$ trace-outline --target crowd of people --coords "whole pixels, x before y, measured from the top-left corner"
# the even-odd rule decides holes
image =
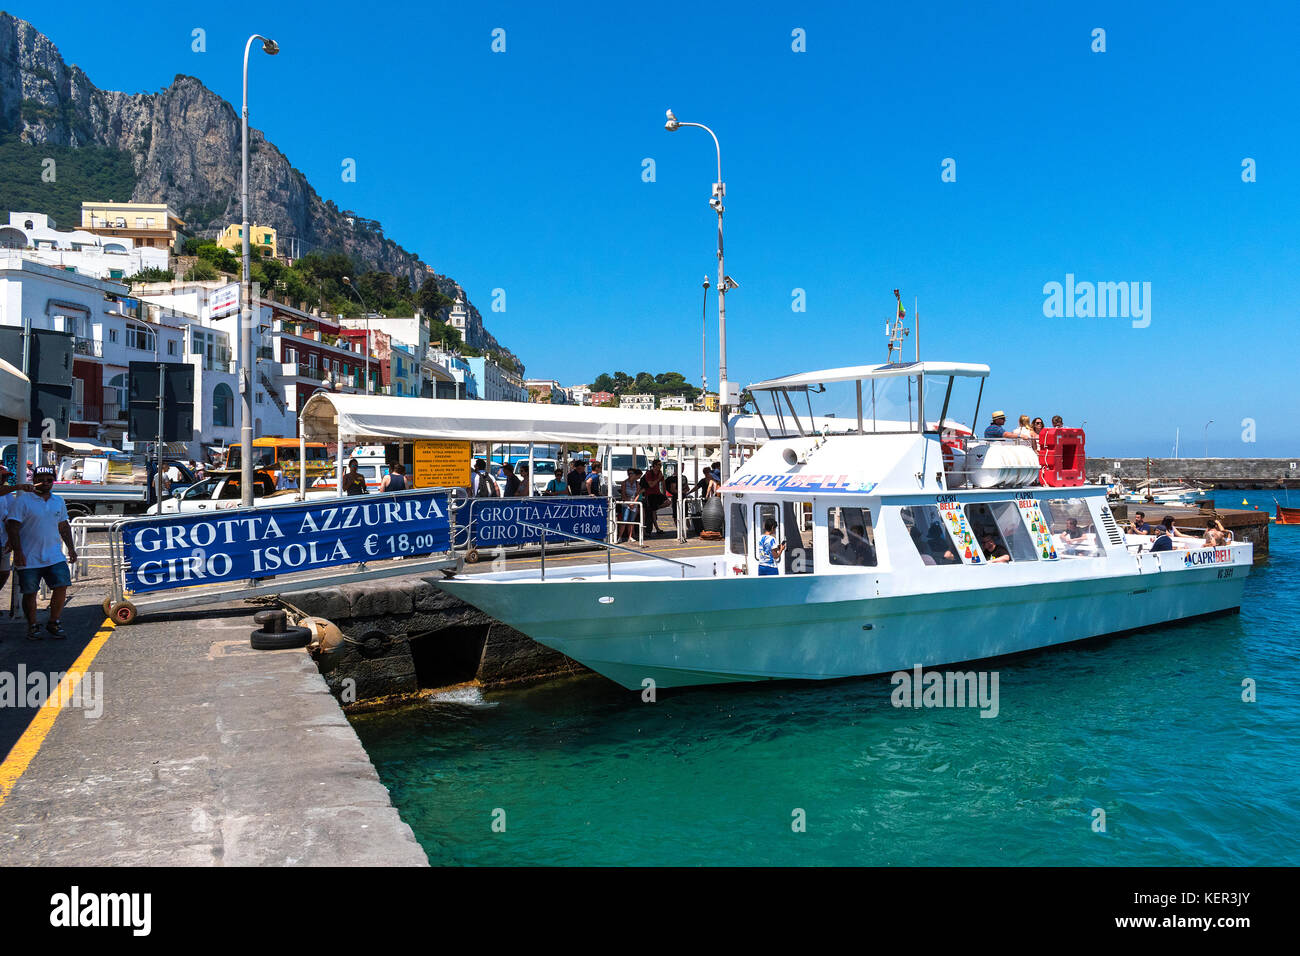
[[[1019,416],[1017,427],[1008,430],[1005,426],[1007,416],[1003,410],[995,410],[992,415],[990,424],[984,429],[984,437],[992,439],[1021,439],[1029,442],[1036,451],[1040,449],[1040,436],[1045,429],[1044,420],[1040,417],[1031,418],[1023,414]],[[1062,415],[1053,415],[1050,427],[1057,428],[1065,427]]]
[[[1206,516],[1206,528],[1202,534],[1184,532],[1176,526],[1176,519],[1171,515],[1166,515],[1159,524],[1153,525],[1147,523],[1144,512],[1136,511],[1132,521],[1125,526],[1126,532],[1152,537],[1149,551],[1156,552],[1174,550],[1174,538],[1190,539],[1195,540],[1199,538],[1203,547],[1223,547],[1233,543],[1233,533],[1227,530],[1219,518],[1212,516]]]

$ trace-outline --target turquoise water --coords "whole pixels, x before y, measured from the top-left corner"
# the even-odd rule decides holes
[[[353,720],[400,813],[436,864],[1104,865],[1299,864],[1300,851],[1300,528],[1273,527],[1270,564],[1251,573],[1241,614],[1000,661],[1000,715],[982,720],[977,710],[892,708],[887,677],[821,685],[745,686],[660,693],[655,704],[593,676],[528,690],[461,696]],[[1244,678],[1256,681],[1258,702],[1242,702]],[[1271,494],[1247,493],[1252,504],[1272,508]],[[1105,811],[1105,833],[1093,832],[1094,808]],[[1241,506],[1238,492],[1215,496],[1222,506]],[[805,813],[805,832],[793,831],[796,809]],[[492,831],[497,809],[504,811],[505,832]]]

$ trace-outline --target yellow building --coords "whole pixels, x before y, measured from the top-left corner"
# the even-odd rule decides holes
[[[168,249],[172,254],[182,254],[184,239],[181,229],[186,225],[165,203],[103,202],[82,202],[81,207],[81,228],[101,236],[114,236],[130,238],[135,247]]]
[[[274,228],[253,223],[250,227],[250,251],[254,256],[263,254],[262,249],[270,250],[265,254],[274,258],[277,254],[277,234]],[[242,255],[242,224],[235,223],[228,226],[217,241],[217,245]]]
[[[709,392],[702,396],[704,411],[717,412],[719,409],[719,399],[716,393]]]

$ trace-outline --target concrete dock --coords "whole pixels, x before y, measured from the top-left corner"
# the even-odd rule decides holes
[[[258,651],[248,646],[254,608],[239,604],[149,620],[118,629],[108,626],[98,605],[102,592],[86,587],[65,614],[69,640],[28,642],[21,621],[1,623],[0,671],[66,671],[80,655],[86,668],[81,707],[64,706],[50,722],[34,708],[5,708],[3,798],[0,808],[0,865],[78,866],[163,865],[428,865],[424,852],[400,817],[336,700],[304,650]],[[102,688],[97,707],[87,705],[96,685]]]

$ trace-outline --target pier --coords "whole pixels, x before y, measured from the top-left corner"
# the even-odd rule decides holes
[[[1215,488],[1257,490],[1300,488],[1300,458],[1110,458],[1090,454],[1087,464],[1087,474],[1090,481],[1098,482],[1103,474],[1122,481],[1129,487],[1146,480],[1149,471],[1151,481],[1192,481],[1212,484]]]

